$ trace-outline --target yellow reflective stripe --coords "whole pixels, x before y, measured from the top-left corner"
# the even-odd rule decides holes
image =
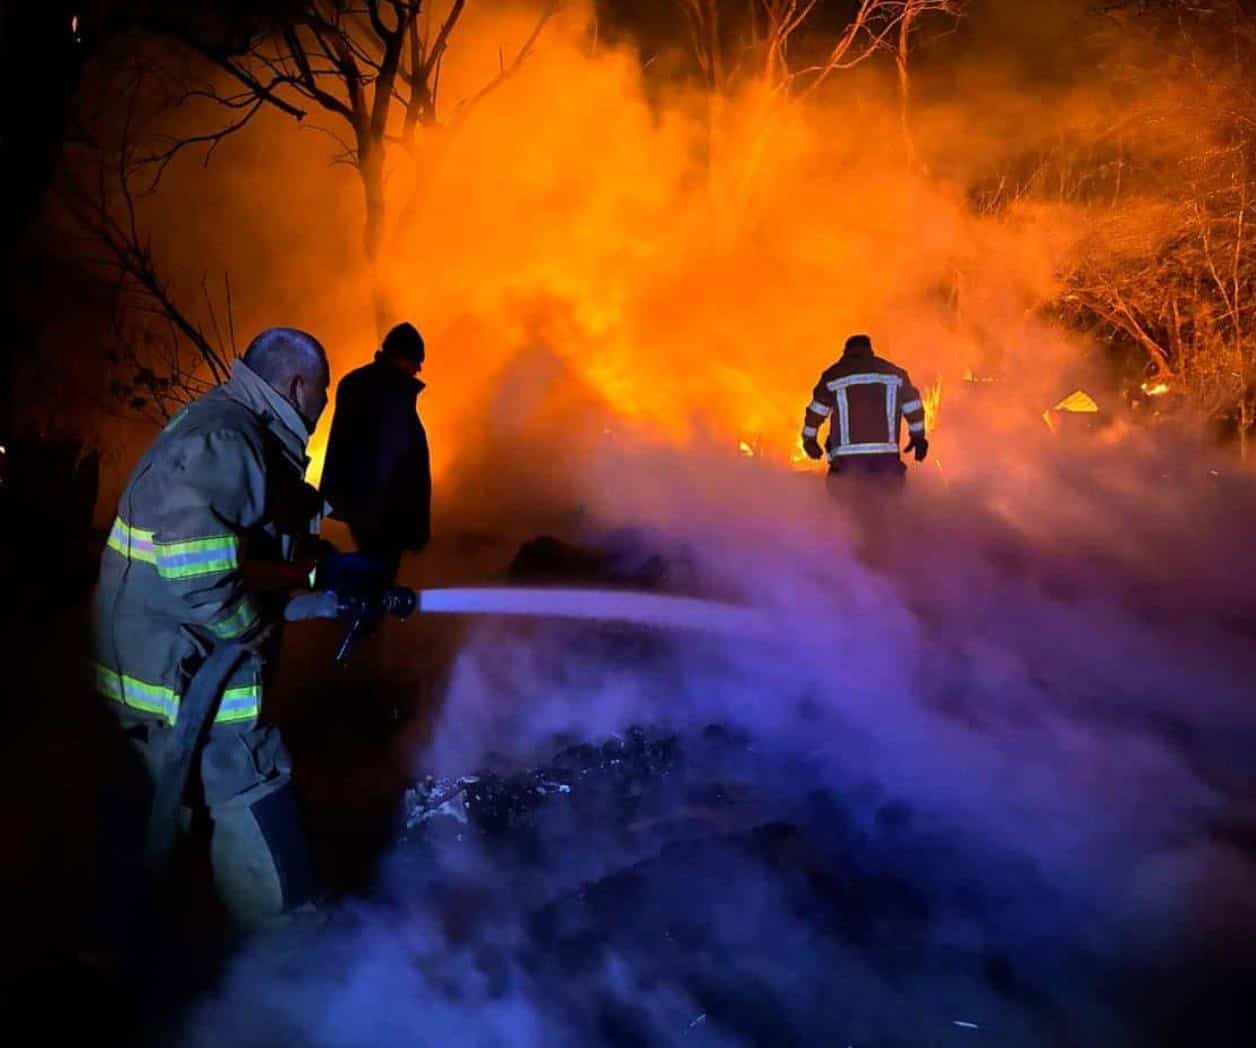
[[[132,527],[119,516],[114,520],[107,543],[108,547],[129,560],[143,562],[154,566],[163,579],[177,580],[236,570],[239,565],[239,538],[232,534],[222,534],[200,538],[167,542],[156,541],[154,531]]]
[[[117,672],[96,662],[94,666],[97,687],[105,696],[132,708],[163,717],[168,723],[174,724],[177,714],[179,697],[172,688],[154,684]]]
[[[182,579],[235,570],[238,566],[238,540],[235,535],[225,534],[205,538],[166,543],[158,542],[154,543],[157,570],[164,579]]]
[[[107,542],[107,546],[127,559],[152,564],[156,563],[153,532],[131,527],[120,517],[115,517]]]
[[[259,683],[226,689],[220,702],[215,720],[218,723],[227,723],[256,718],[260,711],[262,687]]]
[[[96,662],[94,666],[97,688],[103,695],[128,707],[159,716],[172,726],[176,723],[180,698],[175,690],[166,686],[153,684],[115,671]],[[261,710],[262,684],[254,683],[225,689],[215,717],[215,723],[232,723],[256,718]]]
[[[221,638],[228,639],[237,637],[253,626],[259,620],[259,615],[250,598],[246,594],[237,601],[234,609],[212,624],[210,628],[215,635]]]

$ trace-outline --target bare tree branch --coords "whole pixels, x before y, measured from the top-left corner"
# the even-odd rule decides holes
[[[538,18],[530,33],[508,65],[500,66],[498,73],[469,98],[460,102],[456,108],[453,119],[457,121],[465,120],[472,110],[486,97],[515,75],[532,52],[545,27],[561,5],[561,0],[551,0]]]
[[[184,150],[199,145],[208,145],[202,160],[202,166],[208,166],[216,149],[227,138],[250,123],[266,103],[264,99],[255,99],[250,108],[238,119],[210,133],[186,136],[175,140],[167,149],[139,158],[136,162],[138,167],[153,168],[148,190],[154,190],[171,162]]]

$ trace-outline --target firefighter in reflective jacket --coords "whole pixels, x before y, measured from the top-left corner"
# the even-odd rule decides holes
[[[126,485],[103,555],[92,609],[95,687],[106,698],[147,777],[147,803],[190,679],[216,645],[242,640],[249,648],[220,693],[215,717],[189,775],[189,794],[211,823],[209,849],[216,889],[230,914],[243,929],[257,928],[314,897],[313,876],[292,792],[288,754],[276,729],[258,718],[278,639],[275,627],[286,618],[333,617],[335,609],[309,606],[326,595],[291,596],[295,562],[314,537],[323,504],[304,480],[307,441],[328,400],[329,370],[324,349],[309,334],[276,327],[255,338],[226,381],[175,415],[139,462]]]
[[[874,354],[870,337],[856,334],[848,339],[842,357],[822,374],[813,391],[813,399],[806,411],[802,432],[803,450],[814,460],[827,453],[831,477],[859,476],[876,477],[901,482],[907,471],[898,454],[902,419],[906,420],[910,437],[905,451],[914,451],[916,461],[924,461],[928,448],[922,399],[903,369]],[[819,444],[819,428],[827,418],[830,426],[824,451]]]

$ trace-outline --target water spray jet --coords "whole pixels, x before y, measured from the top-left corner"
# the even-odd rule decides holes
[[[376,603],[359,605],[348,617],[350,624],[336,657],[336,663],[344,664],[359,638],[384,614],[404,620],[416,611],[422,614],[447,614],[553,618],[690,630],[742,637],[761,635],[766,631],[767,619],[757,611],[733,604],[705,599],[627,591],[566,588],[463,587],[416,590],[405,587],[390,587]]]

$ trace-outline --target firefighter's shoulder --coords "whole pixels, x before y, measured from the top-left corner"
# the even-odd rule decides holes
[[[164,428],[159,438],[159,450],[176,458],[185,458],[209,451],[250,460],[263,458],[265,442],[260,421],[247,407],[228,397],[214,397],[211,393],[190,404]]]
[[[834,379],[842,376],[848,369],[840,359],[827,367],[822,373],[820,377],[820,383],[825,383]]]

